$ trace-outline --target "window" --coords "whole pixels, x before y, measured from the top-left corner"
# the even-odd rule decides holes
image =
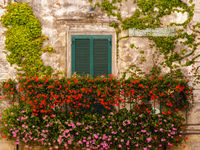
[[[112,73],[112,69],[111,62],[112,62],[111,58],[112,40],[112,36],[108,35],[107,36],[99,35],[73,35],[72,38],[72,74],[76,72],[78,74],[90,74],[94,77],[111,74]]]

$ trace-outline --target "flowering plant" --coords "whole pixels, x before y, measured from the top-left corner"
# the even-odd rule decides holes
[[[171,146],[179,144],[184,138],[185,129],[183,127],[183,118],[176,113],[168,114],[154,114],[152,113],[147,115],[147,112],[142,113],[134,112],[133,110],[121,109],[117,112],[93,113],[95,114],[87,113],[73,113],[70,115],[65,115],[61,113],[41,114],[37,116],[32,115],[32,109],[26,105],[22,106],[13,106],[6,110],[2,118],[3,134],[7,136],[10,139],[14,139],[18,142],[24,143],[28,148],[34,145],[34,144],[41,145],[49,149],[66,149],[70,148],[93,149],[145,149],[154,149],[160,147]]]
[[[85,77],[75,76],[71,78],[58,78],[54,79],[49,77],[33,77],[19,78],[17,82],[10,80],[2,83],[2,87],[4,94],[14,101],[30,105],[33,109],[34,114],[38,116],[38,113],[46,113],[58,108],[63,108],[70,105],[70,110],[75,111],[81,109],[90,109],[90,107],[99,104],[106,109],[111,110],[114,106],[118,106],[123,107],[127,103],[133,103],[137,105],[140,103],[147,103],[150,101],[156,102],[161,104],[164,110],[177,111],[182,110],[189,109],[193,100],[192,88],[188,87],[188,81],[184,80],[178,80],[168,76],[159,77],[151,76],[140,77],[136,76],[129,77],[128,79],[118,79],[114,77],[106,78],[108,77],[101,77],[93,78],[89,76]]]
[[[188,109],[193,99],[192,94],[192,89],[187,85],[187,81],[183,80],[175,80],[169,77],[140,77],[134,76],[124,80],[111,77],[110,78],[104,77],[93,78],[89,76],[87,77],[75,76],[71,78],[66,78],[32,77],[18,78],[18,82],[10,80],[2,84],[4,94],[10,96],[14,102],[18,102],[20,105],[14,105],[3,112],[1,123],[3,136],[11,139],[15,139],[18,142],[24,143],[26,147],[30,147],[35,144],[44,146],[49,149],[70,149],[74,148],[87,149],[145,149],[143,150],[160,148],[179,144],[184,140],[185,130],[183,126],[183,117],[178,114],[178,110]],[[125,107],[117,111],[115,106],[123,106],[123,103],[134,103],[136,107],[141,103],[146,103],[152,100],[164,105],[161,114],[154,114],[149,107],[139,111],[133,107],[128,111]],[[184,94],[185,99],[175,98],[180,96],[180,92]],[[181,102],[178,108],[176,102]]]

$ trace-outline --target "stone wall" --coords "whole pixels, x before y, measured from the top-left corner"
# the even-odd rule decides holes
[[[6,58],[6,54],[3,53],[5,44],[4,43],[5,38],[4,33],[6,30],[6,29],[2,27],[1,22],[0,23],[0,80],[5,80],[9,78],[15,77],[16,72],[13,65],[13,67],[9,66],[11,65],[7,62]],[[5,13],[5,9],[2,8],[5,7],[7,5],[8,1],[9,0],[1,0],[0,3],[0,16],[1,16]]]
[[[130,65],[137,64],[143,71],[148,72],[155,62],[156,57],[152,55],[156,50],[149,47],[151,41],[144,37],[131,37],[120,41],[119,46],[119,58],[117,64],[116,51],[116,37],[115,30],[108,25],[111,23],[116,22],[116,18],[110,17],[107,16],[98,9],[91,13],[90,11],[90,5],[87,0],[23,0],[17,0],[15,1],[30,2],[30,6],[33,8],[34,14],[41,20],[43,34],[48,36],[49,40],[45,41],[56,50],[56,54],[45,54],[41,56],[46,65],[50,65],[55,71],[63,71],[69,77],[71,73],[71,35],[112,35],[112,73],[116,75],[126,70]],[[200,149],[200,116],[198,115],[200,112],[200,85],[196,85],[194,92],[195,96],[195,101],[193,109],[188,113],[186,115],[188,127],[192,134],[188,135],[189,137],[186,148],[189,150],[195,150]],[[16,70],[6,60],[6,55],[3,53],[5,44],[4,43],[5,38],[4,33],[5,31],[0,22],[0,80],[16,77]],[[162,19],[162,23],[166,25],[172,22],[180,23],[187,19],[187,14],[175,13]],[[121,7],[121,12],[123,17],[129,17],[131,13],[135,10],[136,6],[131,5],[131,0],[126,0]],[[192,23],[199,22],[200,10],[200,0],[194,0],[195,5],[195,14]],[[6,5],[9,0],[0,0],[0,16],[4,14],[6,9],[1,8]],[[193,67],[184,68],[184,73],[190,79],[192,79],[192,71]],[[127,36],[129,31],[123,31],[120,35],[120,37]],[[134,43],[140,49],[130,48],[130,43]],[[1,143],[6,143],[5,140],[0,140],[0,150],[4,150]],[[141,63],[141,58],[145,56],[146,62]],[[144,51],[144,55],[140,55],[140,51]],[[164,69],[164,73],[170,70]],[[185,2],[189,2],[189,0],[182,0]],[[162,58],[160,56],[157,61]],[[187,29],[190,33],[190,28]],[[182,149],[181,148],[173,148],[175,149]]]

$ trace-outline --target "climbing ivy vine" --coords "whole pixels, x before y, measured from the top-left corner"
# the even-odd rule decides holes
[[[170,68],[170,73],[173,73],[179,76],[183,76],[180,70],[180,67],[189,66],[195,63],[196,60],[200,55],[196,54],[195,52],[200,44],[196,39],[200,32],[199,33],[200,24],[198,23],[192,26],[191,23],[194,13],[194,4],[192,4],[192,0],[190,0],[190,5],[180,0],[132,0],[133,5],[137,6],[135,10],[131,16],[124,18],[121,13],[121,7],[126,0],[104,0],[97,2],[94,0],[88,0],[94,8],[98,7],[109,16],[117,17],[117,22],[111,23],[110,26],[116,29],[117,39],[117,59],[118,57],[120,40],[121,40],[130,36],[121,37],[120,33],[125,30],[132,28],[140,29],[164,27],[172,27],[177,29],[175,36],[171,37],[155,37],[149,36],[148,38],[154,42],[153,46],[157,48],[158,53],[164,56],[163,62],[159,64],[153,64],[157,66],[152,69],[158,68],[162,66]],[[31,8],[25,3],[11,3],[6,7],[7,11],[1,18],[2,25],[7,28],[6,35],[5,47],[8,51],[6,53],[8,62],[11,64],[17,64],[19,73],[33,76],[50,75],[54,70],[49,66],[44,66],[41,56],[44,52],[53,52],[52,48],[48,46],[43,49],[43,41],[48,38],[41,34],[41,25],[38,19],[34,15]],[[175,12],[187,13],[188,17],[186,21],[182,23],[171,23],[167,25],[163,25],[161,19],[165,16],[170,15]],[[183,44],[182,49],[177,50],[176,43]],[[140,49],[132,43],[129,47]],[[192,32],[190,33],[186,32],[189,26]],[[145,62],[145,58],[142,57],[142,62]],[[196,72],[198,71],[199,67],[197,67]],[[142,55],[144,52],[140,51]],[[198,78],[198,74],[196,74]]]
[[[182,67],[189,66],[195,63],[195,61],[200,55],[196,55],[195,52],[200,44],[196,39],[199,34],[198,30],[200,26],[198,22],[196,25],[191,26],[191,22],[194,14],[194,4],[192,4],[192,0],[188,4],[180,0],[132,0],[133,6],[136,5],[135,10],[133,14],[129,17],[123,18],[121,12],[121,6],[128,0],[102,0],[101,2],[97,2],[93,0],[89,0],[91,4],[94,8],[99,8],[109,16],[117,17],[117,22],[110,24],[110,26],[116,29],[117,39],[117,55],[119,52],[119,41],[125,38],[129,38],[129,36],[121,37],[119,36],[122,31],[127,30],[131,28],[142,29],[151,28],[153,29],[161,27],[166,27],[175,28],[176,32],[175,36],[163,37],[155,37],[151,36],[147,37],[154,43],[151,47],[156,47],[158,53],[164,56],[163,61],[159,64],[154,64],[153,71],[155,68],[159,68],[159,66],[167,67],[170,69],[170,73],[175,75],[178,77],[183,77],[183,75],[180,68]],[[182,23],[178,23],[172,22],[167,25],[163,25],[161,19],[165,16],[173,14],[174,12],[183,13],[187,13],[187,20]],[[183,48],[178,50],[176,46],[178,43],[183,45]],[[192,33],[188,33],[187,30],[189,27]],[[135,48],[134,44],[131,44],[130,47]],[[197,67],[197,71],[199,67]]]
[[[15,64],[19,67],[17,67],[18,73],[19,75],[38,76],[44,75],[49,76],[52,74],[53,70],[50,66],[44,66],[41,56],[44,52],[53,52],[53,51],[52,47],[48,46],[49,45],[43,47],[43,42],[48,38],[43,35],[42,34],[42,30],[41,25],[39,19],[34,16],[32,9],[27,3],[10,3],[6,8],[7,11],[1,18],[2,25],[7,28],[6,34],[5,47],[6,51],[5,51],[7,58],[8,62],[12,65]]]

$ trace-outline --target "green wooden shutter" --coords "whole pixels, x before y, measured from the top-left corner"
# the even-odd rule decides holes
[[[93,66],[94,74],[93,76],[95,77],[103,75],[105,75],[107,76],[109,73],[110,75],[109,66],[108,64],[110,63],[109,60],[109,44],[110,44],[108,39],[94,39],[93,42]]]
[[[74,59],[75,59],[72,65],[74,65],[72,71],[72,72],[76,72],[77,74],[81,74],[85,73],[86,74],[90,74],[90,39],[74,39],[73,43],[74,45],[74,49],[72,55],[74,55]]]
[[[104,36],[96,35],[92,36],[88,35],[76,35],[72,36],[72,75],[75,71],[78,74],[90,74],[94,77],[111,74],[111,42],[112,36]]]

